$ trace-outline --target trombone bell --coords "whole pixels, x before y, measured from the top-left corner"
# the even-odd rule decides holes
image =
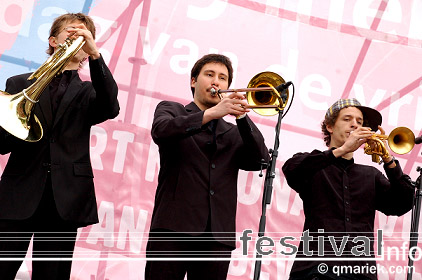
[[[287,89],[286,92],[287,97],[285,103],[276,89],[277,85],[278,86],[285,83],[284,79],[276,73],[267,71],[259,73],[252,78],[249,83],[247,87],[253,89],[246,93],[247,102],[249,103],[249,107],[257,113],[264,116],[270,116],[278,114],[279,111],[283,110],[287,103],[289,93]],[[260,91],[259,88],[265,88],[267,89]],[[270,91],[268,87],[272,89]]]
[[[287,87],[293,83],[289,82],[286,86],[285,80],[277,74],[273,72],[261,72],[253,77],[250,81],[247,88],[237,89],[220,90],[211,89],[211,96],[217,96],[222,99],[221,93],[234,92],[246,92],[246,96],[248,104],[247,108],[254,110],[257,113],[264,116],[272,116],[283,110],[287,104],[289,93]],[[282,90],[278,89],[279,86],[285,84],[286,88]],[[286,95],[281,96],[279,90]]]

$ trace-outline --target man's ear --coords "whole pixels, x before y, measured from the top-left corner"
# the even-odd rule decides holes
[[[331,135],[333,132],[333,127],[330,125],[326,125],[327,132],[328,131]]]
[[[54,48],[56,48],[58,45],[56,37],[51,36],[49,39],[49,43],[51,47],[52,46]]]
[[[193,76],[191,79],[191,87],[193,87],[194,89],[196,82],[196,80]]]

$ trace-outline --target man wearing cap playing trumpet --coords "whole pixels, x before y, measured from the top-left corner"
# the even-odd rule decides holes
[[[282,169],[289,185],[298,192],[303,201],[305,220],[303,229],[306,242],[302,238],[296,257],[309,258],[309,260],[294,261],[290,276],[290,280],[303,279],[377,279],[376,269],[365,270],[364,267],[375,267],[376,263],[372,260],[364,261],[347,261],[340,258],[369,257],[374,258],[374,222],[376,210],[380,211],[387,215],[403,215],[412,208],[414,189],[411,184],[409,176],[403,173],[399,163],[388,152],[382,156],[386,177],[375,167],[354,163],[353,153],[373,135],[379,129],[383,135],[385,131],[381,128],[382,118],[379,112],[371,108],[362,106],[355,98],[338,100],[328,109],[321,126],[325,142],[329,149],[324,151],[315,150],[310,153],[297,153],[285,163]],[[352,273],[337,275],[332,270],[334,266],[360,266],[363,273],[354,274]],[[351,241],[356,237],[363,237],[370,241],[370,246],[363,245],[363,241],[357,243]],[[325,261],[313,260],[315,258],[337,258],[338,260]],[[334,236],[335,244],[329,240],[329,236]],[[323,245],[318,243],[318,235],[320,241],[324,237]],[[362,247],[352,248],[357,245]]]
[[[268,153],[263,137],[258,129],[246,114],[249,110],[243,94],[235,92],[226,96],[221,100],[212,90],[227,89],[231,84],[233,73],[231,62],[227,56],[216,54],[208,54],[198,60],[192,68],[190,83],[194,101],[185,106],[175,102],[163,101],[158,104],[154,116],[151,132],[154,142],[159,146],[160,158],[160,169],[149,238],[147,246],[147,258],[169,258],[173,260],[155,261],[148,259],[145,271],[145,279],[183,280],[187,273],[187,279],[210,279],[221,280],[226,279],[230,260],[217,261],[203,260],[200,258],[230,258],[231,252],[235,247],[235,231],[237,196],[237,180],[239,170],[260,170],[262,160],[268,161]],[[235,125],[227,122],[222,118],[230,114],[237,117]],[[190,258],[183,261],[176,258]]]

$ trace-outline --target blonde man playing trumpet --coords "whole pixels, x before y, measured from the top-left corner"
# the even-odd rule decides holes
[[[92,126],[118,116],[119,106],[117,98],[118,90],[117,85],[95,44],[95,27],[91,18],[81,13],[67,13],[55,19],[50,30],[48,54],[53,54],[68,37],[74,38],[84,36],[85,45],[71,60],[62,73],[58,73],[42,93],[32,112],[39,118],[44,134],[38,142],[24,142],[0,128],[0,153],[10,155],[0,181],[0,278],[7,280],[14,279],[33,237],[32,258],[48,258],[43,260],[34,261],[32,265],[32,280],[64,280],[70,278],[72,258],[78,228],[98,222],[97,207],[89,150],[90,130]],[[6,85],[6,93],[15,94],[30,86],[35,80],[27,80],[31,73],[27,73],[8,78]],[[84,60],[88,60],[91,81],[81,81],[78,70]],[[1,258],[16,258],[16,260],[2,260]]]

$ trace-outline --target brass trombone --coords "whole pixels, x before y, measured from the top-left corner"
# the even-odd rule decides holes
[[[37,79],[34,83],[27,88],[16,94],[10,94],[0,90],[0,126],[8,132],[18,138],[30,142],[35,142],[40,140],[43,135],[43,130],[39,120],[36,115],[32,113],[34,106],[38,101],[41,94],[55,76],[63,70],[70,61],[82,47],[85,42],[84,37],[81,36],[74,40],[67,38],[64,43],[59,45],[57,51],[44,62],[27,80]]]
[[[287,104],[289,93],[287,88],[291,85],[291,82],[286,83],[284,79],[276,73],[267,71],[259,73],[252,78],[248,84],[247,88],[236,89],[220,90],[211,89],[211,95],[216,96],[217,94],[221,100],[223,98],[222,93],[237,92],[246,92],[246,98],[249,105],[247,108],[250,108],[257,113],[264,116],[271,116],[276,114],[280,111],[284,109]],[[286,98],[283,99],[280,93],[281,89],[286,89]]]
[[[364,150],[365,154],[372,155],[372,161],[378,163],[380,162],[380,157],[388,157],[389,153],[384,144],[383,140],[387,140],[389,146],[392,151],[398,154],[405,154],[411,151],[415,144],[415,137],[413,132],[409,128],[403,127],[397,127],[388,135],[376,134],[372,135],[365,144]]]

